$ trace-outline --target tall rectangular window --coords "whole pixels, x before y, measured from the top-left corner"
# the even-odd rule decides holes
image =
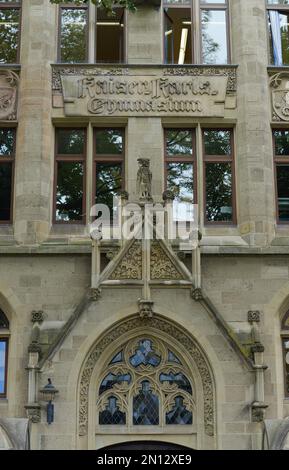
[[[124,8],[115,8],[115,15],[112,17],[107,14],[105,10],[98,8],[97,11],[96,34],[96,62],[101,63],[120,63],[124,61]]]
[[[2,398],[6,396],[7,388],[7,369],[8,349],[8,338],[1,338],[0,336],[0,399],[2,396]]]
[[[60,128],[56,130],[56,150],[55,173],[55,197],[54,222],[59,223],[85,223],[85,171],[86,149],[86,130],[82,128]]]
[[[88,59],[88,6],[80,8],[78,7],[60,7],[60,29],[59,52],[59,59],[61,62],[72,63],[85,63]]]
[[[21,0],[2,1],[0,0],[0,63],[15,64],[19,63],[19,54],[20,32],[21,4]]]
[[[276,188],[277,210],[277,219],[279,223],[289,223],[289,130],[283,129],[273,130],[273,146],[274,150],[275,172]]]
[[[14,128],[0,128],[0,223],[8,223],[12,221],[12,203],[14,166],[15,150],[15,144],[16,132]]]
[[[276,66],[289,65],[289,5],[288,0],[267,0],[268,10],[269,33],[270,41],[270,63]]]
[[[213,64],[227,64],[229,60],[228,19],[228,7],[227,0],[164,0],[164,55],[165,63],[172,64],[190,64],[194,63]],[[199,16],[200,20],[196,20]]]
[[[113,200],[123,188],[124,178],[124,157],[125,153],[124,138],[124,130],[117,128],[95,128],[94,151],[94,204],[105,204],[110,209],[110,217],[113,218],[114,210]]]
[[[233,141],[233,134],[231,130],[225,129],[203,129],[203,136],[204,170],[204,176],[205,180],[204,185],[205,190],[204,194],[205,206],[205,223],[227,223],[231,224],[236,222],[236,216],[234,196],[234,176]]]
[[[197,168],[195,150],[195,129],[165,129],[165,166],[166,188],[173,193],[176,201],[196,204],[197,198]]]
[[[59,32],[59,45],[58,58],[60,62],[71,63],[84,63],[90,60],[99,63],[120,63],[124,61],[124,32],[125,28],[124,19],[124,8],[114,8],[114,16],[109,15],[104,8],[95,8],[89,1],[86,5],[68,5],[60,7]],[[93,18],[95,26],[94,35],[88,35],[88,18]]]

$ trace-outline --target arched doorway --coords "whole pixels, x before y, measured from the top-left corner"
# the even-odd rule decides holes
[[[109,448],[114,445],[122,445],[131,446],[132,442],[142,442],[144,447],[150,442],[154,446],[157,441],[166,446],[178,445],[182,448],[186,447],[191,449],[216,448],[216,413],[214,380],[208,360],[197,341],[185,330],[177,324],[155,313],[153,318],[146,321],[135,315],[120,322],[106,331],[93,346],[84,362],[80,377],[78,396],[78,448],[98,449]]]
[[[182,452],[192,450],[188,448],[180,445],[171,443],[156,441],[155,442],[149,441],[135,441],[131,442],[127,442],[121,443],[103,448],[101,451],[128,451],[132,450],[149,451],[153,450],[162,451],[168,451],[170,450]]]

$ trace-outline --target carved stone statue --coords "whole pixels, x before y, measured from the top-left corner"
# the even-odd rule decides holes
[[[151,191],[152,189],[152,174],[150,170],[150,160],[141,158],[138,161],[139,167],[137,175],[137,190],[139,197],[140,201],[151,201],[152,199]]]

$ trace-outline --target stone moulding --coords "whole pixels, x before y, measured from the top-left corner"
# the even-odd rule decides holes
[[[180,343],[195,363],[201,378],[203,388],[204,410],[204,421],[205,433],[211,437],[215,435],[215,399],[213,378],[206,359],[200,348],[190,335],[174,324],[156,315],[148,321],[147,327],[164,333],[170,336]],[[115,327],[109,330],[100,338],[87,358],[82,370],[79,389],[78,431],[79,436],[85,436],[88,432],[88,412],[89,404],[88,400],[89,390],[92,375],[98,361],[103,352],[116,340],[122,336],[138,328],[143,328],[144,324],[143,320],[138,315],[124,321]]]
[[[284,70],[273,74],[269,72],[269,83],[271,91],[272,118],[273,121],[278,122],[282,121],[289,122],[289,72]]]
[[[135,70],[135,66],[115,67],[111,67],[109,66],[105,68],[88,65],[84,66],[84,65],[79,66],[63,65],[62,66],[52,65],[52,90],[57,93],[62,94],[63,90],[62,89],[61,76],[82,76],[86,77],[93,76],[129,76]],[[204,76],[217,77],[228,77],[227,90],[227,94],[234,94],[237,90],[237,66],[225,66],[220,67],[214,66],[197,66],[194,65],[186,67],[151,66],[151,68],[155,68],[163,71],[163,76],[187,76],[200,77]],[[142,64],[139,68],[146,68]]]
[[[18,92],[19,76],[14,71],[7,69],[0,69],[0,120],[9,120],[7,121],[17,120],[17,100]]]

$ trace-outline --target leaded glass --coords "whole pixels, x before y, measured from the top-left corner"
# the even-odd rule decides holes
[[[134,355],[130,358],[130,362],[133,367],[137,367],[141,365],[147,366],[150,365],[154,367],[158,366],[160,362],[160,357],[154,352],[152,342],[149,340],[142,340],[144,341],[140,341],[139,346]]]
[[[103,380],[100,387],[99,393],[100,395],[106,391],[113,388],[115,384],[121,384],[125,382],[129,383],[130,385],[131,379],[131,375],[127,373],[123,374],[118,374],[118,375],[111,373],[110,372]]]
[[[165,342],[156,337],[151,337],[139,337],[131,339],[112,354],[101,373],[100,380],[97,387],[98,393],[97,404],[98,422],[99,426],[116,424],[124,426],[164,426],[173,424],[178,425],[193,425],[193,411],[195,407],[193,382],[190,377],[190,370],[177,353],[172,351]]]
[[[9,322],[6,316],[2,310],[0,308],[0,329],[9,329]]]
[[[123,361],[123,351],[122,351],[118,353],[112,358],[114,359],[112,359],[110,364],[114,364],[119,363]]]
[[[168,351],[168,361],[170,362],[174,362],[178,364],[181,364],[181,362],[177,356],[171,351]]]
[[[169,372],[171,373],[164,373],[160,374],[160,382],[162,383],[166,382],[172,385],[175,384],[181,389],[189,393],[190,394],[192,394],[192,389],[189,381],[185,376],[185,375],[179,372],[177,373]]]
[[[135,396],[133,400],[133,425],[159,425],[159,400],[157,396],[152,392],[150,382],[148,381],[143,381],[141,384],[141,389],[138,395]]]
[[[191,425],[193,421],[192,412],[187,409],[184,403],[184,400],[182,396],[179,396],[175,398],[174,405],[171,411],[169,411],[166,415],[166,424],[169,425]]]
[[[104,411],[100,412],[100,416],[99,420],[101,425],[122,425],[126,424],[126,415],[119,409],[118,402],[117,398],[113,396],[109,396],[108,403]]]

